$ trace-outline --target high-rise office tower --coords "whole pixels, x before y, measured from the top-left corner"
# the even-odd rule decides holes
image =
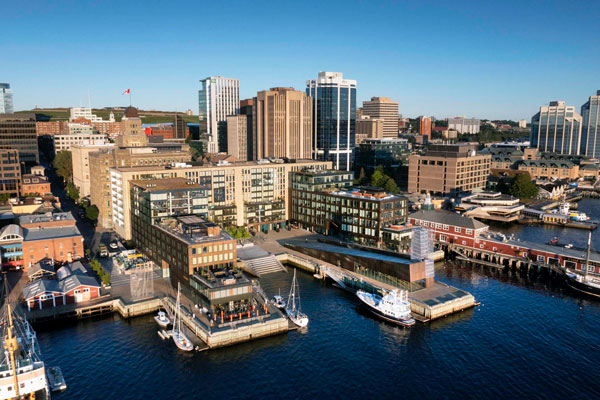
[[[0,114],[9,113],[14,113],[13,100],[13,92],[8,83],[0,83]]]
[[[343,79],[342,73],[336,72],[319,72],[317,79],[308,80],[306,92],[312,98],[313,104],[313,158],[320,160],[329,160],[333,162],[333,168],[340,170],[350,170],[352,163],[352,156],[355,143],[356,111],[356,80]]]
[[[600,90],[598,90],[595,96],[590,96],[589,100],[581,107],[582,125],[581,154],[593,158],[600,158]]]
[[[398,138],[398,122],[399,114],[398,109],[399,103],[386,97],[372,97],[370,101],[363,102],[362,115],[368,116],[373,119],[383,119],[383,137],[387,137]]]
[[[227,145],[228,147],[227,154],[231,156],[235,157],[241,161],[248,161],[248,117],[245,115],[233,115],[227,117]]]
[[[239,113],[240,102],[239,93],[239,79],[226,78],[219,76],[213,76],[200,81],[201,85],[199,92],[199,113],[200,135],[206,133],[208,136],[207,148],[209,153],[215,153],[221,151],[227,151],[226,136],[227,138],[226,121],[227,115],[235,115]],[[224,143],[219,143],[221,137]]]
[[[312,138],[312,100],[305,93],[289,88],[278,87],[265,91],[258,92],[253,101],[253,142],[255,146],[253,159],[258,160],[271,157],[278,158],[284,157],[298,159],[311,159],[313,147]]]
[[[187,124],[185,120],[183,119],[183,115],[178,113],[177,113],[174,118],[173,129],[173,134],[174,138],[183,139],[187,138]]]
[[[18,150],[20,161],[31,165],[39,163],[38,142],[36,126],[36,115],[32,113],[30,114],[0,114],[0,149],[13,149]]]
[[[541,152],[553,152],[561,154],[579,155],[581,142],[582,119],[581,115],[576,112],[574,106],[566,106],[564,101],[551,101],[548,106],[544,106],[540,107],[540,111],[532,117],[530,142],[532,147],[538,148]]]

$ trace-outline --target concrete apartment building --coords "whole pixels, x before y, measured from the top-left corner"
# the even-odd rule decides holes
[[[39,157],[35,114],[31,113],[21,113],[17,114],[0,114],[0,149],[18,149],[20,161],[30,165],[35,164],[39,164]]]
[[[308,159],[312,158],[312,148],[313,144],[312,131],[312,99],[303,92],[288,88],[278,87],[265,91],[258,92],[253,101],[253,160],[258,160],[266,158],[279,158]]]
[[[248,123],[249,119],[247,115],[235,115],[227,117],[227,154],[237,158],[241,161],[246,161],[249,159],[248,148]]]
[[[75,133],[73,134],[59,135],[55,135],[52,137],[53,141],[53,145],[55,154],[61,151],[71,151],[72,147],[76,145],[86,145],[84,144],[92,145],[96,143],[104,143],[107,137],[103,134],[85,133]]]
[[[448,128],[454,130],[455,130],[461,134],[476,134],[480,132],[480,119],[460,117],[448,118]]]
[[[112,199],[110,189],[110,168],[115,167],[138,166],[163,166],[192,161],[188,144],[168,143],[156,143],[148,144],[146,135],[132,135],[122,135],[118,137],[116,147],[112,148],[104,148],[99,151],[88,153],[89,165],[89,175],[85,175],[85,167],[82,168],[81,180],[82,188],[86,185],[88,180],[85,176],[89,176],[90,196],[91,203],[97,206],[99,210],[99,224],[105,228],[112,228]],[[83,163],[84,154],[78,160]]]
[[[357,118],[356,125],[356,138],[355,145],[357,146],[365,140],[368,139],[376,139],[384,137],[384,123],[383,119],[377,118],[372,118],[368,116],[361,115],[361,116]]]
[[[477,144],[457,144],[455,145],[429,145],[423,155],[415,154],[409,157],[408,191],[412,193],[423,193],[430,192],[436,194],[448,194],[485,188],[487,179],[490,172],[491,154],[476,153]]]
[[[185,178],[205,188],[208,201],[208,218],[213,222],[228,225],[247,226],[252,229],[265,231],[285,225],[288,219],[288,190],[290,173],[308,168],[317,169],[330,169],[332,165],[329,161],[297,160],[295,162],[271,161],[264,160],[256,162],[241,162],[218,165],[205,164],[201,166],[177,165],[172,167],[160,166],[135,166],[110,168],[110,187],[113,207],[110,214],[112,219],[111,225],[115,231],[126,240],[132,239],[130,211],[131,207],[131,180]]]
[[[531,126],[530,146],[538,149],[543,152],[552,152],[562,154],[579,155],[581,147],[582,122],[582,116],[575,111],[575,107],[566,105],[564,101],[551,101],[548,106],[544,106],[540,107],[540,111],[532,117]]]
[[[399,103],[396,101],[391,101],[391,99],[386,97],[372,97],[370,101],[363,101],[362,116],[368,116],[375,119],[383,119],[383,137],[397,138],[398,136]]]
[[[90,163],[89,159],[90,153],[105,150],[114,149],[116,145],[102,140],[91,143],[84,143],[76,144],[71,147],[73,175],[73,182],[75,186],[79,188],[80,197],[85,197],[90,195]]]

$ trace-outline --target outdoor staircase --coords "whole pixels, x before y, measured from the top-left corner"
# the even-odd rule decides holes
[[[255,275],[260,276],[272,273],[279,272],[284,272],[288,270],[284,267],[281,263],[274,255],[270,254],[269,256],[247,260],[244,261],[247,267],[251,269]]]

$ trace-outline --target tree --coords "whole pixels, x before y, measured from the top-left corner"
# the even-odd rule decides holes
[[[364,185],[367,181],[366,173],[364,167],[361,167],[360,170],[358,180],[359,185]]]
[[[394,180],[390,178],[388,178],[387,182],[386,182],[384,187],[387,193],[395,194],[399,192],[400,191],[398,186]]]
[[[4,194],[0,194],[0,202],[2,202],[3,203],[8,201],[10,197],[10,194],[6,193],[2,193]]]
[[[376,187],[384,187],[386,183],[389,178],[385,173],[383,167],[384,166],[379,165],[376,169],[374,173],[372,174],[371,179],[371,186]]]
[[[533,198],[538,194],[539,188],[532,182],[529,174],[519,173],[513,179],[510,185],[509,192],[511,195],[517,197],[521,199],[528,199]]]
[[[71,182],[73,177],[72,158],[71,152],[64,150],[57,152],[55,159],[53,161],[53,165],[58,175],[62,177],[66,182]]]
[[[95,222],[96,222],[98,218],[99,212],[98,208],[94,205],[92,205],[85,208],[85,217],[89,220]]]
[[[231,226],[226,228],[226,231],[230,234],[236,239],[248,239],[250,238],[250,234],[248,230],[244,227],[241,227]]]
[[[67,185],[67,196],[71,199],[76,202],[79,198],[79,190],[73,183],[69,182]]]

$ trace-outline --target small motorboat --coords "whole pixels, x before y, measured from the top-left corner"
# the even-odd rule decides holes
[[[163,327],[163,328],[168,326],[170,324],[170,320],[166,313],[163,311],[159,311],[157,316],[154,317],[155,320],[159,326]]]
[[[274,295],[271,301],[272,304],[279,309],[283,309],[286,307],[286,303],[280,293],[278,295]]]
[[[47,376],[49,385],[52,391],[61,391],[66,390],[67,386],[62,373],[60,367],[49,367],[46,372],[47,372]]]

